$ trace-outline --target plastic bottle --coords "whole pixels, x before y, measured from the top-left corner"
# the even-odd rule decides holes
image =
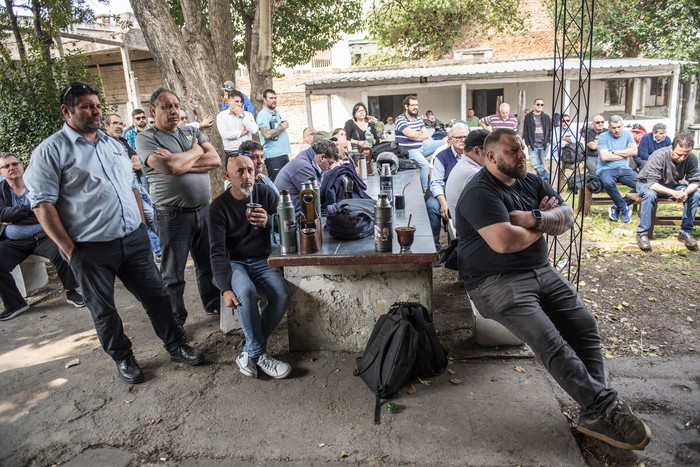
[[[279,220],[280,242],[281,253],[284,254],[296,253],[298,251],[297,234],[297,226],[295,214],[295,208],[288,190],[282,190],[280,194],[280,199],[278,203],[277,212]]]
[[[378,200],[375,206],[375,228],[374,232],[375,246],[375,250],[379,252],[392,252],[393,230],[392,220],[393,216],[393,209],[386,194],[380,192]]]

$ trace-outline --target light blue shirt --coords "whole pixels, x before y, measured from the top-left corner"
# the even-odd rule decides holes
[[[33,208],[45,201],[54,205],[65,228],[75,242],[103,242],[125,237],[136,230],[141,223],[140,213],[132,189],[138,188],[133,176],[131,163],[120,143],[98,130],[96,139],[94,143],[81,136],[65,123],[63,128],[46,139],[33,151],[30,163],[24,176],[24,181],[29,190],[29,198]]]
[[[264,155],[265,159],[273,158],[291,154],[291,148],[288,133],[285,129],[276,138],[268,140],[264,138],[261,130],[260,137],[264,150]],[[271,111],[267,107],[263,107],[258,114],[256,119],[259,129],[268,128],[272,130],[278,127],[283,120],[282,116],[277,109]]]
[[[596,172],[598,175],[602,170],[624,168],[629,169],[629,161],[627,157],[616,161],[603,161],[600,157],[600,152],[603,150],[622,150],[627,148],[630,143],[635,143],[631,132],[623,129],[621,135],[617,138],[612,136],[609,131],[600,134],[598,138],[598,162]]]

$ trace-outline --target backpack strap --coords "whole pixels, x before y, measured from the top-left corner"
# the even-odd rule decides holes
[[[374,424],[378,426],[381,422],[380,416],[381,410],[381,399],[379,395],[376,395],[375,409],[374,414]]]

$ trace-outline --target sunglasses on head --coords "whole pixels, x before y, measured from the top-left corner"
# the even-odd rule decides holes
[[[233,151],[232,153],[228,154],[226,159],[227,161],[241,155],[249,157],[252,157],[252,154],[248,151]]]
[[[19,162],[13,162],[0,166],[0,169],[8,170],[10,167],[17,167],[21,165],[21,163]]]
[[[73,83],[66,89],[62,95],[61,99],[61,103],[64,104],[68,96],[72,94],[76,93],[80,91],[84,91],[86,93],[97,94],[96,90],[90,86],[86,84],[82,83]]]

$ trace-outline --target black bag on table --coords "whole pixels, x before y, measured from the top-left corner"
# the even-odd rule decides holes
[[[376,160],[379,155],[384,152],[393,152],[400,159],[408,159],[408,151],[402,148],[394,141],[386,141],[372,146],[372,154],[373,160]]]
[[[397,302],[392,305],[388,313],[380,317],[374,327],[362,356],[357,359],[357,368],[353,374],[360,377],[375,395],[374,424],[380,424],[381,399],[392,398],[408,381],[417,377],[430,377],[443,371],[447,365],[447,354],[440,343],[427,310],[422,304],[415,302]]]
[[[372,199],[354,198],[349,198],[333,204],[329,204],[326,208],[326,227],[330,235],[338,240],[353,240],[366,237],[374,233],[374,226],[375,222],[374,211],[376,201]]]

